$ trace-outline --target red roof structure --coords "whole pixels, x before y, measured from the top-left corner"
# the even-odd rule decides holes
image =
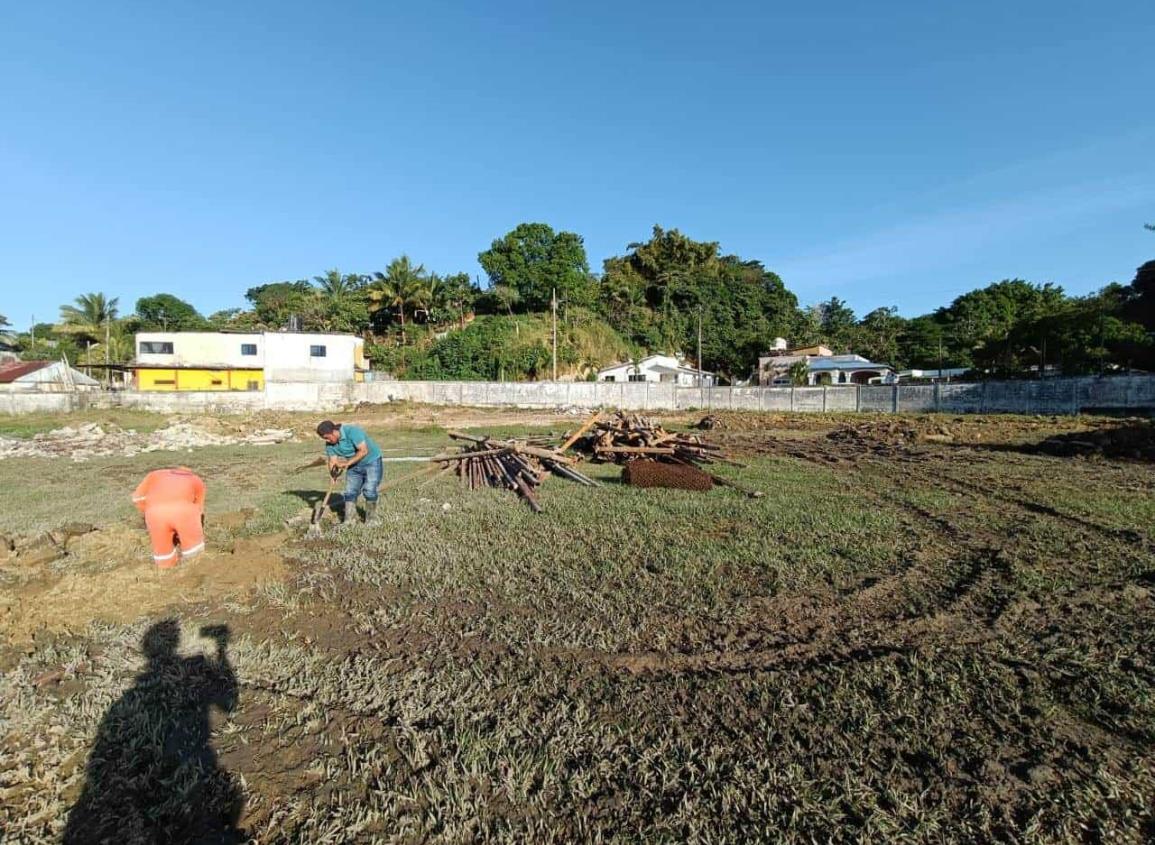
[[[0,364],[0,384],[12,383],[19,378],[28,375],[53,364],[53,361],[20,361]]]

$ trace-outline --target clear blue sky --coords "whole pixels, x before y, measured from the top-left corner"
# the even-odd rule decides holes
[[[540,2],[307,3],[246,1],[185,3],[5,3],[0,41],[0,310],[18,326],[56,318],[59,305],[88,290],[119,296],[124,311],[140,296],[168,290],[206,312],[242,305],[243,290],[259,283],[312,276],[332,267],[367,273],[404,251],[433,270],[479,272],[476,253],[521,221],[542,221],[583,234],[593,268],[661,223],[767,264],[806,304],[837,294],[862,313],[883,304],[920,314],[967,290],[1008,276],[1056,282],[1075,294],[1133,277],[1135,266],[1155,256],[1155,236],[1141,226],[1155,220],[1155,4],[1150,0],[938,3]]]

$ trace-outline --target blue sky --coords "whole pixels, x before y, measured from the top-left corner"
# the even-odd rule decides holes
[[[918,3],[434,2],[417,3],[6,3],[0,41],[0,309],[16,326],[56,318],[59,305],[88,290],[119,296],[125,311],[141,296],[168,290],[207,312],[242,305],[245,288],[331,269],[374,271],[402,252],[438,271],[480,273],[476,253],[521,221],[542,221],[583,235],[593,268],[660,223],[766,264],[806,303],[839,295],[859,312],[894,304],[907,316],[925,312],[967,290],[1008,276],[1054,282],[1077,294],[1133,277],[1135,266],[1155,256],[1155,236],[1141,227],[1155,219],[1154,3],[1143,1]]]

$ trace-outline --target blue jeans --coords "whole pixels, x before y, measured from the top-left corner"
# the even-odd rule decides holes
[[[383,473],[383,462],[381,458],[370,461],[362,460],[346,469],[346,484],[343,496],[345,503],[355,503],[359,495],[363,493],[366,502],[375,502],[378,497],[378,488],[381,482]]]

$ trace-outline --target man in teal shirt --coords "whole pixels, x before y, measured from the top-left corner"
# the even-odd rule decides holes
[[[365,501],[365,523],[377,523],[376,509],[379,489],[383,473],[382,453],[376,443],[358,426],[350,424],[338,424],[326,419],[317,426],[317,433],[326,443],[325,450],[331,475],[335,476],[342,470],[346,470],[346,486],[344,492],[344,505],[341,518],[343,524],[351,523],[356,511],[356,499],[363,493]]]

